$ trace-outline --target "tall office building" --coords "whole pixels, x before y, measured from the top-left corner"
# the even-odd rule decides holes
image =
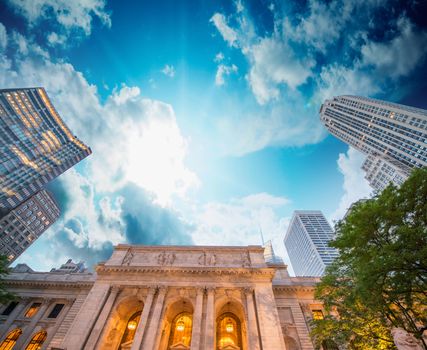
[[[56,111],[43,88],[25,88],[0,90],[0,217],[24,201],[43,188],[45,184],[58,176],[90,154],[91,150],[76,137],[65,124]]]
[[[368,171],[367,178],[373,187],[378,189],[383,185],[376,185],[386,178],[398,185],[400,176],[407,178],[412,168],[427,166],[427,111],[422,109],[402,105],[369,98],[354,96],[339,96],[324,102],[320,110],[320,118],[330,132],[343,141],[368,155],[372,155],[363,168]],[[379,164],[385,168],[394,169],[398,175],[387,176],[383,171],[378,172],[369,170],[372,164]]]
[[[48,228],[57,220],[60,214],[60,210],[51,195],[45,190],[41,190],[36,194],[32,196],[0,219],[0,254],[6,256],[11,264],[25,250]]]
[[[329,241],[333,238],[334,233],[331,227],[325,218],[321,211],[295,211],[292,218],[284,239],[284,243],[293,268],[296,276],[319,276],[323,275],[325,269],[337,256],[337,250],[328,246]]]

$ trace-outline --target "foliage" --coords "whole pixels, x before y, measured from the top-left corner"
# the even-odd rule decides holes
[[[401,327],[421,340],[422,331],[427,330],[427,168],[414,170],[410,178],[399,188],[391,185],[372,199],[355,204],[348,215],[336,225],[336,238],[330,244],[339,250],[339,257],[328,268],[316,290],[316,297],[324,302],[325,308],[337,317],[329,316],[322,320],[314,322],[312,334],[318,344],[328,338],[350,349],[394,349],[390,331],[391,327]]]
[[[11,293],[7,291],[4,284],[3,279],[9,272],[9,270],[8,266],[9,262],[6,256],[2,255],[0,255],[0,304],[4,305],[11,301],[15,299],[15,296]]]

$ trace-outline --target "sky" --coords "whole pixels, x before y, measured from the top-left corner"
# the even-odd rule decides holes
[[[427,109],[427,26],[425,1],[348,0],[268,1],[193,1],[7,0],[0,2],[0,87],[5,88],[43,86],[66,123],[77,136],[92,148],[93,154],[48,185],[61,208],[61,218],[38,239],[15,263],[25,262],[37,270],[48,270],[70,259],[85,261],[88,267],[109,258],[114,245],[121,243],[139,244],[238,245],[262,244],[261,232],[265,240],[272,240],[276,252],[290,264],[282,241],[294,210],[321,210],[332,224],[342,218],[350,203],[373,194],[360,168],[365,156],[330,135],[320,122],[318,110],[325,99],[344,94],[363,95]]]

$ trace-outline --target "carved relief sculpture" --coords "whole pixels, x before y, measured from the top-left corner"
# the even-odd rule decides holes
[[[122,262],[122,265],[126,265],[129,266],[134,256],[134,255],[131,249],[129,249],[126,254]]]

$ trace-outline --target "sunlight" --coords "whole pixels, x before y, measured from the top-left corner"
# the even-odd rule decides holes
[[[174,120],[168,119],[164,120],[154,119],[143,125],[140,130],[131,132],[128,140],[129,150],[127,162],[126,175],[127,179],[134,182],[156,195],[156,202],[163,206],[169,205],[173,195],[184,196],[189,187],[197,185],[198,181],[196,175],[187,169],[184,165],[184,161],[187,151],[187,146],[186,141],[182,136]]]

